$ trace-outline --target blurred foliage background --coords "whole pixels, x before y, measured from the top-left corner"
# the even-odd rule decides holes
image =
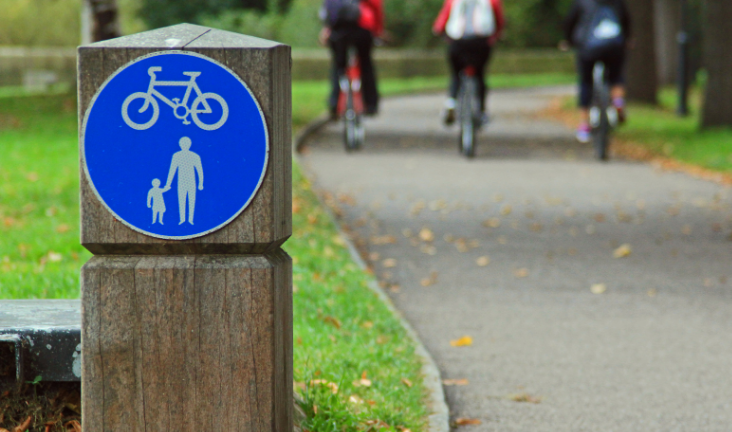
[[[183,22],[196,23],[281,41],[296,47],[315,47],[320,26],[318,15],[322,0],[118,0],[122,30],[126,34]],[[80,40],[81,0],[0,0],[0,45],[29,46],[77,46]],[[505,44],[511,47],[553,47],[561,38],[561,20],[573,0],[503,0],[508,21]],[[439,45],[439,40],[431,35],[431,26],[442,4],[442,0],[384,0],[387,26],[392,39],[392,45],[397,47],[428,48]]]

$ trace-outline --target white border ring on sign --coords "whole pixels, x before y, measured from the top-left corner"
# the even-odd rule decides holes
[[[230,68],[207,56],[195,52],[179,50],[166,50],[152,53],[139,57],[125,64],[110,75],[98,89],[85,112],[80,134],[80,150],[83,169],[89,184],[96,197],[109,212],[113,214],[115,218],[128,227],[135,231],[151,237],[168,240],[185,240],[202,237],[218,230],[228,225],[235,219],[249,206],[261,187],[268,169],[270,149],[269,134],[267,122],[259,102],[247,84],[234,72]],[[107,85],[121,72],[133,64],[155,56],[177,54],[194,56],[213,63],[227,71],[241,83],[250,95],[258,110],[264,127],[265,143],[265,153],[263,170],[257,184],[248,200],[233,216],[218,226],[197,234],[184,236],[168,236],[148,232],[129,223],[113,211],[100,195],[93,182],[86,163],[85,142],[87,121],[97,99]],[[159,113],[159,108],[154,100],[155,104],[153,108],[158,108],[154,113],[153,118],[149,123],[158,119],[155,113]],[[217,124],[225,122],[228,117],[228,110]],[[143,130],[151,127],[144,124],[134,129]],[[124,106],[121,114],[126,115]],[[210,129],[213,125],[205,125]]]

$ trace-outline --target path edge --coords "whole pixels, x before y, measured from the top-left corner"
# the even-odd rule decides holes
[[[427,431],[432,432],[450,432],[449,415],[449,409],[447,405],[440,372],[434,360],[425,347],[415,330],[395,306],[391,299],[381,288],[372,276],[367,286],[377,296],[400,322],[405,331],[414,343],[416,355],[421,358],[422,366],[423,383],[428,393],[427,404],[431,413],[428,417]],[[343,230],[335,215],[322,199],[321,195],[316,192],[316,196],[324,210],[336,228],[355,264],[363,271],[368,272],[368,267],[355,246],[350,235]],[[308,138],[319,130],[330,121],[326,116],[322,116],[307,125],[303,130],[296,135],[293,145],[293,157],[300,162],[299,154]],[[299,163],[301,168],[307,177],[311,177],[303,163]]]

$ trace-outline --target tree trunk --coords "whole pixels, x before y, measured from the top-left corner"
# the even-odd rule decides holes
[[[116,0],[87,0],[91,9],[92,21],[91,30],[93,42],[120,37],[121,34],[118,17],[118,9]]]
[[[732,38],[732,27],[729,23],[732,18],[732,2],[728,0],[707,0],[704,22],[705,26],[704,51],[704,64],[708,77],[706,86],[702,120],[702,127],[727,126],[732,126],[732,53],[729,48],[729,43]]]
[[[655,51],[654,0],[633,0],[626,3],[632,18],[632,31],[633,49],[629,50],[627,81],[628,98],[635,101],[653,104],[657,103],[657,97],[658,83]]]
[[[666,85],[675,84],[678,73],[679,49],[677,37],[680,30],[681,13],[680,8],[680,0],[656,0],[655,7],[655,15],[656,57],[657,63],[659,84]]]

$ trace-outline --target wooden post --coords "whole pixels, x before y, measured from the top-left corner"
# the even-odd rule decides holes
[[[292,267],[290,258],[280,247],[291,234],[291,116],[290,47],[281,44],[199,26],[184,24],[79,47],[78,67],[81,167],[81,243],[95,255],[82,269],[82,378],[83,428],[84,432],[221,430],[226,431],[292,431]],[[178,168],[178,193],[154,185],[148,196],[152,171],[144,178],[144,189],[131,181],[153,169],[164,184],[170,163],[172,176],[176,172],[169,156],[153,168],[150,157],[137,157],[129,170],[130,182],[114,179],[111,188],[124,188],[135,211],[155,213],[155,199],[167,201],[164,226],[162,213],[158,223],[142,226],[115,204],[120,201],[101,181],[103,174],[94,166],[105,153],[98,148],[122,136],[141,137],[115,144],[114,148],[131,148],[158,132],[168,146],[184,149],[185,136],[171,132],[168,143],[166,128],[185,131],[191,151],[199,152],[202,167],[192,179],[199,182],[198,196],[182,190],[184,168]],[[260,113],[267,147],[261,178],[249,201],[220,224],[202,234],[193,231],[218,211],[217,203],[207,199],[224,187],[233,192],[241,189],[237,179],[250,171],[250,165],[235,174],[225,186],[215,181],[228,160],[204,155],[205,146],[225,153],[251,145],[249,129],[228,141],[217,134],[226,128],[257,126]],[[234,92],[217,90],[209,72],[183,65],[179,71],[165,63],[154,82],[195,80],[204,96],[197,97],[194,87],[187,102],[178,95],[179,109],[149,91],[147,80],[139,87],[117,87],[132,100],[128,107],[110,94],[136,65],[155,65],[169,53],[179,53],[175,60],[202,62],[242,83],[238,91],[247,88],[260,110],[252,117],[240,117]],[[143,131],[132,116],[150,116],[157,105],[158,123]],[[218,115],[226,125],[217,131],[205,116]],[[172,101],[176,88],[159,86],[160,95]],[[188,194],[188,206],[195,206],[197,225],[193,225],[193,209],[176,205]],[[205,114],[205,101],[213,107],[214,114]],[[189,229],[181,235],[161,231]],[[146,112],[140,102],[152,97]],[[98,130],[109,123],[114,130]],[[114,108],[104,112],[105,102]],[[184,75],[197,70],[200,76]]]

